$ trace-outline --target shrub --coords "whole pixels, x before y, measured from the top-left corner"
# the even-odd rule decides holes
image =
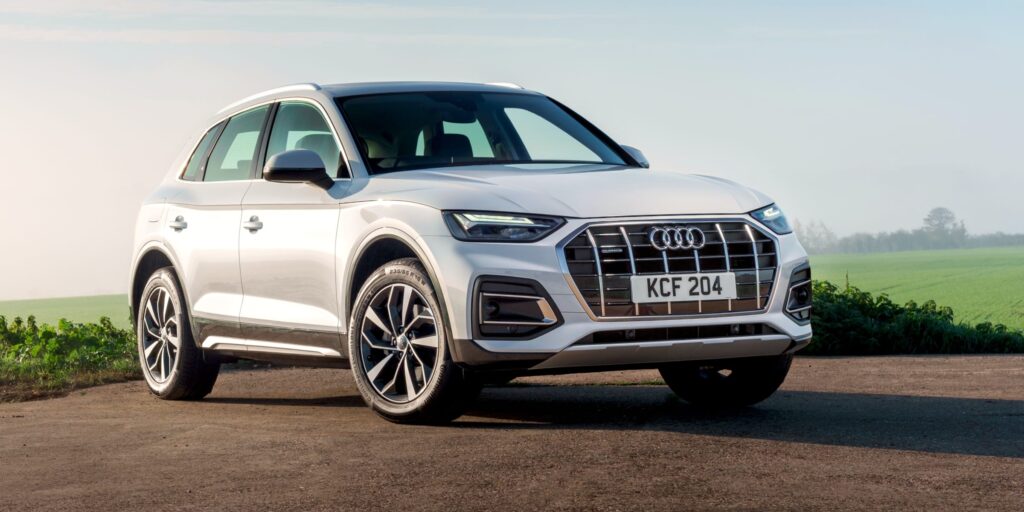
[[[55,326],[37,324],[33,315],[26,320],[17,317],[10,324],[5,317],[0,316],[0,384],[28,385],[43,390],[57,390],[76,386],[77,382],[85,385],[139,376],[136,347],[133,332],[115,327],[107,317],[102,317],[98,323],[73,323],[63,319]]]
[[[973,326],[955,322],[952,308],[937,305],[933,300],[920,304],[911,301],[902,306],[894,303],[884,294],[875,297],[854,287],[848,286],[842,289],[829,282],[816,281],[813,288],[814,298],[813,324],[814,342],[800,353],[811,355],[949,354],[960,353],[1024,353],[1024,333],[1010,329],[1000,324],[983,323]]]

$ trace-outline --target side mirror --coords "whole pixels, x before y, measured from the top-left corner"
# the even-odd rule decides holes
[[[324,162],[316,152],[304,149],[286,151],[273,155],[266,162],[263,173],[264,179],[271,182],[290,183],[308,183],[322,188],[326,190],[333,186],[333,181],[326,172]]]
[[[649,168],[650,164],[649,162],[642,152],[638,149],[630,146],[622,145],[621,147],[643,168]]]

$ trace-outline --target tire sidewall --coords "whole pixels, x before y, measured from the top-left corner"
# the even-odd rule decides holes
[[[151,392],[158,396],[163,396],[175,388],[181,373],[180,368],[185,357],[184,353],[192,342],[191,330],[187,315],[183,306],[184,302],[180,288],[175,277],[171,271],[165,268],[155,272],[147,282],[140,299],[136,314],[136,332],[138,357],[143,375]],[[162,383],[156,381],[150,374],[145,356],[143,343],[145,327],[145,318],[146,304],[154,290],[159,287],[164,287],[170,292],[170,296],[179,328],[179,352],[172,369],[170,377]]]
[[[348,353],[354,379],[360,392],[368,406],[384,416],[398,419],[415,415],[430,404],[445,380],[450,378],[451,373],[458,370],[451,359],[448,344],[450,337],[446,318],[432,284],[423,267],[417,263],[398,261],[386,264],[371,275],[358,294],[354,306],[349,322]],[[434,314],[434,321],[439,339],[438,348],[440,361],[431,380],[424,391],[412,401],[405,403],[392,402],[379,395],[367,378],[361,354],[361,329],[364,314],[373,298],[380,290],[392,284],[407,284],[417,290],[426,300]]]

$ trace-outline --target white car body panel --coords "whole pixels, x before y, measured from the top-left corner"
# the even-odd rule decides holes
[[[321,190],[305,184],[288,184],[257,181],[252,184],[243,201],[241,219],[245,222],[254,218],[264,226],[259,231],[240,230],[239,252],[241,279],[244,297],[239,318],[243,325],[264,324],[278,328],[298,328],[337,333],[339,326],[339,305],[336,274],[335,239],[338,230],[339,206],[336,200]],[[282,265],[282,261],[295,263]]]
[[[164,244],[172,248],[181,270],[179,278],[188,293],[192,313],[220,321],[237,322],[243,296],[239,271],[238,242],[242,199],[250,184],[246,182],[201,183],[195,190],[184,189],[169,200],[164,222],[160,227]],[[169,225],[180,217],[188,226],[178,231]]]

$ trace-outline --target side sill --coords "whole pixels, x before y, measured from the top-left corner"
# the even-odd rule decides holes
[[[338,351],[328,348],[277,342],[231,338],[223,336],[208,336],[203,342],[201,348],[205,349],[271,353],[272,354],[313,356],[342,358],[342,356]]]
[[[334,349],[284,343],[242,339],[219,336],[209,336],[203,341],[202,349],[220,355],[242,359],[247,359],[287,365],[339,368],[350,368],[350,362]]]

